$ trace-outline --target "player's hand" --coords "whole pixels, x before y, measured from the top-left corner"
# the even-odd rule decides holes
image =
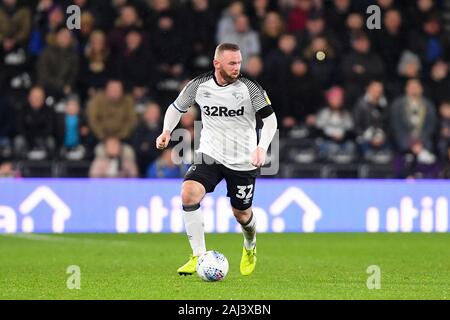
[[[252,152],[251,157],[251,164],[254,166],[259,168],[260,167],[263,165],[264,165],[266,157],[266,152],[263,148],[259,147],[258,147]]]
[[[161,150],[167,147],[168,144],[170,140],[171,136],[169,131],[164,131],[156,140],[156,148]]]

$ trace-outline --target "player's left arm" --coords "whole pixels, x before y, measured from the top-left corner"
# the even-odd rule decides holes
[[[261,117],[263,122],[263,126],[261,132],[260,140],[256,149],[252,153],[251,158],[251,164],[257,167],[261,167],[265,163],[267,151],[270,144],[276,132],[277,128],[277,119],[275,114],[271,106],[268,105],[261,109],[257,112]]]
[[[261,133],[260,140],[257,147],[251,154],[251,164],[257,167],[264,165],[268,148],[277,130],[277,120],[269,98],[264,89],[255,81],[251,80],[247,77],[243,77],[242,80],[247,87],[250,95],[251,103],[255,112],[261,116],[263,122],[263,126]]]

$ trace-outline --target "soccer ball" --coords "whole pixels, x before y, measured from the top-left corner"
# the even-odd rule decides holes
[[[221,253],[216,251],[207,251],[199,257],[197,265],[197,273],[199,277],[206,281],[219,281],[224,279],[228,272],[229,266],[227,258]]]

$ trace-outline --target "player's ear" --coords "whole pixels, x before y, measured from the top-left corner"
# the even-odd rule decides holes
[[[220,66],[220,61],[216,59],[213,59],[213,65],[215,68],[219,68]]]

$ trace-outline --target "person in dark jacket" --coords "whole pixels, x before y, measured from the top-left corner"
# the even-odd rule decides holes
[[[23,46],[27,44],[31,30],[31,12],[29,8],[25,6],[22,7],[17,5],[17,0],[2,0],[0,4],[0,44],[8,50],[15,46],[16,44]]]
[[[151,102],[147,106],[144,115],[133,134],[132,139],[132,145],[136,154],[140,174],[144,175],[149,164],[155,160],[160,155],[160,151],[152,147],[154,142],[159,135],[162,129],[161,116],[161,107],[156,103]]]
[[[374,52],[370,50],[371,46],[370,41],[366,34],[362,33],[358,33],[352,40],[352,46],[353,50],[344,57],[342,63],[342,69],[343,79],[345,84],[346,96],[350,104],[353,105],[356,99],[363,94],[365,88],[371,80],[380,79],[384,74],[384,64],[380,57]]]
[[[267,92],[270,92],[270,96],[273,104],[282,109],[287,105],[287,89],[285,85],[279,85],[288,83],[290,71],[291,63],[296,56],[298,56],[297,45],[297,38],[292,34],[283,34],[279,39],[278,44],[278,48],[270,52],[264,60],[264,75],[267,80]]]
[[[289,129],[295,126],[314,127],[315,123],[315,116],[319,108],[323,103],[322,95],[319,84],[315,80],[310,74],[308,65],[301,58],[295,58],[291,65],[289,80],[287,84],[288,90],[288,102],[285,109],[279,111],[279,113],[282,118],[283,128],[285,129]]]
[[[4,98],[0,97],[0,162],[2,158],[10,158],[12,150],[11,139],[13,133],[14,127],[14,113],[11,107]]]
[[[44,50],[38,61],[37,68],[38,83],[45,88],[47,94],[60,98],[72,92],[76,81],[79,67],[79,59],[73,44],[73,40],[71,32],[65,28],[60,28],[57,33],[56,42],[56,46],[50,46],[45,49]]]
[[[384,87],[382,82],[376,81],[372,81],[367,88],[366,92],[363,96],[359,98],[354,108],[355,129],[357,137],[356,139],[362,154],[366,160],[373,161],[389,161],[392,157],[389,149],[388,116],[388,105],[387,100],[384,95]]]
[[[448,156],[448,151],[450,148],[450,99],[442,103],[439,107],[440,122],[439,126],[438,143],[438,148],[439,156],[441,160],[445,160]]]
[[[33,87],[30,91],[28,98],[28,103],[21,111],[18,117],[17,126],[17,135],[14,142],[15,147],[15,151],[18,157],[22,158],[27,157],[30,159],[40,160],[44,158],[51,158],[54,154],[55,147],[54,128],[54,111],[45,105],[45,93],[42,87]]]
[[[127,32],[125,40],[126,45],[116,62],[117,70],[117,74],[124,84],[126,91],[132,91],[136,88],[141,88],[145,90],[151,83],[155,76],[154,62],[152,57],[143,43],[143,36],[139,29],[133,28]]]

